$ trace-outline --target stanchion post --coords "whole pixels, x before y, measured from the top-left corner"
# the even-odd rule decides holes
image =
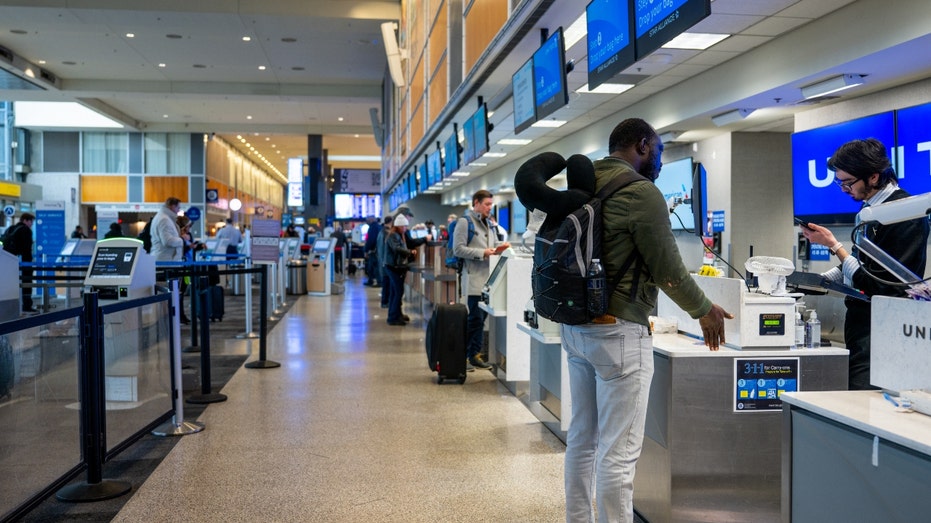
[[[225,394],[211,392],[210,344],[209,331],[209,319],[208,315],[211,308],[211,304],[209,292],[209,285],[206,276],[198,276],[198,287],[205,289],[201,292],[206,296],[206,306],[200,308],[200,319],[202,323],[201,334],[201,394],[192,396],[187,399],[188,402],[194,404],[203,404],[220,402],[228,400]]]
[[[252,339],[260,337],[253,332],[252,317],[252,269],[253,267],[251,257],[245,257],[245,267],[248,272],[243,275],[243,280],[246,284],[245,295],[245,331],[235,336],[238,339]]]
[[[174,279],[169,282],[171,294],[171,313],[170,318],[171,342],[171,365],[172,369],[171,390],[174,412],[172,420],[161,425],[152,431],[153,436],[181,436],[201,432],[204,428],[204,424],[199,422],[189,422],[184,420],[184,403],[182,399],[182,378],[180,322],[180,283],[178,279]]]
[[[182,352],[197,352],[200,350],[198,346],[198,319],[201,317],[200,312],[201,307],[199,301],[199,291],[198,278],[193,267],[186,267],[182,272],[182,278],[185,273],[189,274],[190,281],[189,288],[189,292],[191,304],[191,345],[186,347],[182,348]]]
[[[266,359],[267,353],[267,321],[268,295],[267,290],[268,266],[263,264],[263,269],[260,275],[260,288],[261,292],[260,305],[260,338],[259,360],[245,364],[245,368],[273,368],[280,367],[280,363]]]
[[[83,335],[81,339],[79,366],[80,372],[80,409],[82,454],[87,467],[87,481],[67,486],[59,490],[56,494],[57,499],[68,502],[84,502],[108,500],[125,494],[132,489],[131,483],[115,480],[106,480],[102,478],[102,471],[105,454],[105,436],[106,432],[105,413],[106,403],[104,382],[105,378],[103,351],[103,319],[98,304],[98,294],[94,292],[84,293],[82,317]]]

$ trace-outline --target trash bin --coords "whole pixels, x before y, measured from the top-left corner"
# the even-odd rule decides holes
[[[307,294],[307,278],[306,261],[294,259],[288,262],[287,266],[288,270],[288,275],[287,294],[300,295]]]

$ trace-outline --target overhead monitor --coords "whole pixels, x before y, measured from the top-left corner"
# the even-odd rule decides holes
[[[381,196],[376,194],[350,194],[338,193],[333,195],[334,201],[334,218],[340,220],[363,219],[369,216],[381,216]]]
[[[683,230],[694,231],[695,224],[692,209],[693,167],[692,157],[663,164],[660,174],[655,181],[655,185],[660,189],[667,204],[674,210],[670,214],[670,223],[673,230]]]
[[[470,117],[463,122],[462,131],[462,163],[466,165],[470,164],[476,158],[473,140],[474,128],[474,124],[473,117]]]
[[[568,90],[566,78],[566,66],[563,30],[560,26],[537,50],[533,56],[533,71],[535,82],[535,103],[537,120],[541,120],[568,103]]]
[[[703,19],[711,14],[710,0],[685,0],[641,1],[634,1],[634,12],[636,43],[636,60],[642,59]]]
[[[449,176],[459,168],[460,164],[458,134],[454,123],[454,131],[444,143],[443,175],[444,178]]]
[[[479,158],[489,151],[488,135],[488,126],[486,105],[482,103],[479,108],[472,116],[473,140],[472,151],[474,156],[473,160]]]
[[[422,193],[426,191],[430,186],[429,179],[430,177],[428,167],[428,155],[424,155],[424,162],[419,166],[419,170],[417,170],[417,179],[418,193]]]
[[[442,180],[443,177],[442,172],[442,165],[441,152],[439,148],[428,155],[427,161],[428,181],[428,187],[431,187]]]
[[[636,56],[631,23],[629,0],[593,0],[586,8],[588,63],[588,89],[592,90],[636,62]]]
[[[512,85],[513,115],[515,134],[519,133],[532,125],[536,120],[536,113],[534,91],[534,85],[533,62],[532,58],[526,61],[512,76]]]

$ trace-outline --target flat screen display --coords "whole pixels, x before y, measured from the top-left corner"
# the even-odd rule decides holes
[[[516,199],[511,202],[511,227],[510,232],[514,234],[522,234],[526,231],[527,221],[527,210],[519,200]]]
[[[533,65],[536,115],[537,121],[544,118],[568,103],[568,91],[566,79],[564,39],[562,27],[559,27],[534,54],[532,59]]]
[[[899,154],[896,166],[900,186],[913,195],[931,192],[931,161],[929,161],[929,144],[931,144],[931,128],[928,124],[931,120],[931,103],[918,106],[896,110],[896,143]]]
[[[314,255],[327,255],[330,248],[331,242],[330,239],[315,239],[312,250]]]
[[[529,59],[516,71],[512,77],[512,83],[513,115],[515,134],[519,133],[532,125],[536,120],[536,111],[534,89],[533,60]]]
[[[511,216],[510,207],[506,204],[498,208],[497,213],[497,223],[507,231],[511,231],[511,222],[510,218]]]
[[[135,258],[139,247],[110,247],[102,245],[96,249],[96,253],[92,262],[89,274],[90,277],[103,278],[128,278],[131,276]]]
[[[338,193],[334,195],[334,217],[339,220],[354,219],[363,219],[369,216],[375,216],[377,217],[381,215],[381,196],[376,194],[352,194]]]
[[[509,257],[504,256],[500,256],[495,266],[487,279],[486,284],[489,288],[493,288],[499,277],[503,274],[508,258]]]
[[[470,164],[475,158],[475,151],[473,141],[474,125],[473,118],[469,117],[463,124],[462,131],[463,136],[462,137],[462,163],[466,165]]]
[[[474,113],[472,118],[473,138],[472,142],[473,160],[482,157],[488,150],[488,134],[487,113],[485,104],[481,104],[480,108]]]
[[[428,158],[426,155],[424,158],[424,163],[420,165],[419,169],[418,182],[418,192],[421,193],[425,192],[430,186],[430,175],[428,167]]]
[[[674,211],[670,215],[670,223],[673,230],[685,230],[694,231],[694,219],[692,209],[693,166],[691,157],[664,164],[658,177],[655,181],[655,185],[659,188],[670,207],[675,206]]]
[[[632,27],[628,0],[594,0],[586,7],[588,63],[588,87],[592,90],[636,62],[635,49],[631,35]]]
[[[662,1],[644,0],[634,0],[634,12],[636,43],[636,60],[640,60],[711,14],[710,0],[666,0]]]
[[[888,155],[892,153],[895,142],[894,112],[887,112],[793,134],[792,141],[793,213],[800,219],[822,225],[853,224],[861,205],[833,183],[835,179],[834,173],[827,168],[827,161],[840,146],[849,141],[857,139],[876,138],[886,146]]]
[[[454,131],[452,135],[444,142],[444,155],[443,170],[444,178],[449,176],[459,168],[459,154],[458,133]]]
[[[96,245],[96,240],[92,239],[80,239],[72,254],[74,256],[92,256]]]
[[[438,149],[429,155],[427,159],[428,171],[428,187],[431,187],[442,180],[442,168],[441,153],[439,149]]]
[[[79,241],[78,239],[68,239],[63,246],[59,254],[59,255],[64,256],[70,256],[74,251]]]

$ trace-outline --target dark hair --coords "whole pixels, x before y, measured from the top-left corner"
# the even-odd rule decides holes
[[[22,222],[28,220],[35,221],[36,218],[34,214],[28,212],[24,212],[21,216],[19,221]]]
[[[177,205],[178,205],[182,202],[176,197],[168,197],[165,202],[165,206],[170,208],[171,207]]]
[[[609,143],[608,150],[610,154],[624,149],[639,143],[643,139],[650,140],[657,136],[655,130],[645,121],[639,118],[628,118],[619,123],[612,132],[609,138]]]
[[[389,215],[384,217],[384,224],[387,224],[385,225],[392,223],[393,219],[393,217]]]
[[[880,177],[877,188],[881,188],[896,180],[896,174],[892,166],[885,147],[882,142],[874,138],[870,138],[863,140],[855,140],[847,142],[837,149],[827,163],[827,168],[834,172],[841,170],[848,173],[858,179],[867,180],[873,173],[879,173]]]
[[[488,198],[493,198],[493,194],[489,191],[484,189],[480,189],[473,194],[472,199],[472,204],[474,204]]]

